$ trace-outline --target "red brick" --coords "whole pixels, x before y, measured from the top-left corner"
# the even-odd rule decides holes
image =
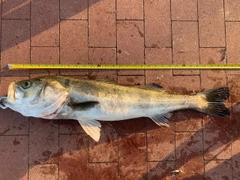
[[[32,47],[31,50],[31,63],[36,64],[59,64],[59,48],[57,47]],[[49,75],[57,75],[59,74],[59,70],[32,70],[31,72],[30,70],[31,78],[38,76]]]
[[[154,76],[147,78],[147,84],[150,83],[154,83],[154,82],[161,85],[168,93],[175,94],[192,94],[199,91],[200,87],[200,80],[199,76],[169,76],[165,74],[161,74],[161,75]],[[170,82],[172,83],[169,83]]]
[[[118,172],[117,163],[92,163],[94,164],[89,164],[89,180],[97,180],[95,179],[101,180],[105,180],[110,179],[108,180],[118,179]]]
[[[240,111],[240,107],[238,103],[233,103],[231,102],[232,107],[231,108],[230,110],[231,114],[231,126],[233,130],[240,130],[240,124],[239,119]],[[231,96],[231,100],[234,98],[232,97],[236,95],[235,94]],[[235,91],[231,91],[232,95],[234,92]]]
[[[210,161],[206,162],[205,167],[205,179],[232,179],[232,172],[231,161],[229,160],[217,160],[215,161]]]
[[[15,76],[11,77],[11,76],[9,77],[1,77],[1,84],[0,88],[1,92],[1,96],[6,96],[8,93],[8,88],[11,82],[17,82],[25,79],[29,79],[30,78],[26,76],[24,77],[25,76],[21,77],[13,77]]]
[[[215,0],[200,0],[202,1],[198,1],[198,6],[199,12],[198,10],[199,20],[199,31],[200,43],[200,47],[224,47],[225,45],[225,35],[224,18],[223,5],[223,1]]]
[[[13,0],[3,0],[2,3],[2,18],[5,19],[30,19],[30,0],[21,0],[17,1]]]
[[[161,162],[148,162],[149,171],[148,174],[148,179],[157,180],[157,179],[166,180],[176,180],[177,176],[173,173],[171,172],[175,170],[175,162],[167,161],[163,161]]]
[[[240,159],[240,153],[239,155],[240,149],[240,138],[237,136],[239,136],[239,132],[234,132],[237,137],[232,143],[232,154],[233,170],[233,179],[236,180],[240,177],[240,171],[239,167]]]
[[[0,123],[1,123],[0,130],[0,135],[28,135],[28,118],[24,117],[20,114],[9,109],[5,109],[7,110],[1,110],[0,113],[0,118],[1,116]]]
[[[229,119],[227,118],[221,119],[223,118],[217,118],[209,117],[205,116],[204,119],[204,157],[206,160],[219,159],[227,159],[231,158],[231,145],[230,147],[231,136],[229,132],[231,130],[227,128],[228,122],[229,124]]]
[[[2,1],[0,4],[0,15],[1,13],[0,23],[1,31],[0,29],[1,36],[2,34]],[[1,51],[0,55],[0,59],[2,59],[2,56],[1,58],[2,54],[2,50],[1,52],[2,47],[2,43],[1,41],[0,53]],[[2,68],[1,64],[2,66],[1,62],[0,64],[1,70]],[[2,39],[1,38],[1,40],[2,40]]]
[[[60,28],[61,33],[60,36],[60,63],[63,64],[84,64],[88,63],[88,34],[87,21],[71,20],[61,21]],[[60,71],[61,75],[71,75],[78,74],[79,76],[79,70],[62,70]],[[82,74],[86,74],[86,71],[82,71]]]
[[[63,19],[87,19],[88,1],[86,0],[81,0],[75,1],[77,0],[60,0],[60,18]]]
[[[172,71],[170,70],[155,71],[153,70],[147,70],[146,73],[146,78],[147,84],[150,83],[155,83],[159,84],[170,93],[185,94],[192,94],[194,90],[195,91],[198,91],[200,88],[200,80],[198,76],[172,76]],[[198,130],[199,127],[201,127],[201,120],[197,118],[200,115],[195,113],[192,117],[192,115],[193,111],[187,111],[189,112],[182,111],[175,114],[175,112],[172,120],[176,119],[177,123],[177,129],[181,131],[181,130],[185,129]],[[171,55],[172,49],[170,48],[165,48],[161,49],[155,48],[148,48],[145,50],[146,58],[146,63],[149,64],[164,64],[171,63],[172,61],[172,53]],[[194,117],[196,117],[192,120],[191,120],[193,116]]]
[[[146,60],[146,64],[172,64],[172,48],[145,48]]]
[[[172,0],[171,3],[171,8],[172,20],[197,20],[197,0]]]
[[[240,76],[238,75],[229,75],[228,78],[228,86],[229,86],[231,90],[230,101],[231,113],[231,128],[234,130],[240,130],[240,123],[239,119],[240,113],[240,103],[239,105],[240,99]]]
[[[142,117],[143,118],[137,118],[128,120],[118,121],[112,122],[117,133],[141,133],[146,132],[147,128],[146,129],[147,125],[147,121],[151,121],[150,119]]]
[[[143,0],[132,1],[124,0],[118,0],[117,3],[117,19],[138,19],[142,20],[143,18]]]
[[[99,2],[95,4],[96,0],[90,0],[89,3],[90,8],[89,9],[89,45],[92,47],[115,47],[116,45],[116,24],[115,5],[115,1],[110,0],[106,0],[100,1]]]
[[[226,72],[222,70],[201,70],[201,87],[202,89],[206,89],[215,88],[221,86],[226,86]],[[200,64],[225,64],[226,62],[226,49],[222,48],[200,48]]]
[[[59,138],[60,151],[60,155],[59,157],[60,161],[59,166],[59,179],[76,179],[87,180],[88,178],[88,139],[87,135],[61,135]]]
[[[168,0],[157,1],[153,0],[146,0],[148,1],[144,1],[145,17],[145,46],[148,47],[161,47],[159,48],[166,47],[171,47],[171,28],[170,1]]]
[[[139,21],[119,21],[117,25],[117,54],[118,64],[143,64],[144,62],[144,37],[143,22]],[[145,71],[139,70],[125,71],[123,70],[118,72],[119,75],[143,75]]]
[[[29,63],[30,61],[30,21],[28,20],[2,20],[2,42],[1,46],[2,58],[1,67],[3,68],[12,63]],[[14,76],[12,75],[21,76],[26,76],[29,74],[28,71],[6,71],[6,76]]]
[[[230,64],[239,64],[240,54],[240,45],[238,41],[236,40],[240,38],[240,22],[226,22],[226,33],[227,51],[227,63]],[[239,74],[240,71],[234,70],[228,70],[227,73],[230,74]]]
[[[199,64],[199,55],[198,50],[199,52],[198,43],[198,23],[196,22],[184,22],[174,21],[172,24],[173,44],[173,63],[180,64]],[[178,75],[195,74],[199,74],[199,70],[174,70],[174,74]]]
[[[0,136],[0,157],[1,161],[0,170],[0,179],[15,179],[28,180],[28,137],[26,136]]]
[[[89,48],[89,63],[92,64],[116,64],[116,48]],[[89,79],[93,79],[100,78],[100,79],[105,78],[117,79],[117,71],[115,70],[90,70],[88,76]]]
[[[59,46],[59,1],[57,0],[52,0],[50,1],[46,0],[42,0],[40,1],[32,1],[31,4],[31,45],[34,46]]]
[[[146,64],[171,64],[172,62],[172,48],[145,48],[145,58]],[[146,84],[152,83],[156,83],[159,84],[165,88],[170,85],[168,82],[170,82],[172,78],[172,70],[146,70]]]
[[[183,179],[203,179],[204,177],[204,163],[202,159],[203,159],[203,151],[202,146],[203,148],[203,143],[202,138],[203,140],[203,135],[201,131],[197,131],[199,132],[195,132],[177,133],[176,138],[176,163],[177,169],[188,173],[179,173],[178,179]]]
[[[126,135],[122,135],[120,139],[119,140],[119,175],[120,179],[139,179],[144,175],[146,174],[146,135],[141,133],[137,134],[131,135],[130,136]]]
[[[56,119],[55,121],[35,119],[36,118],[31,118],[30,121],[30,125],[29,146],[29,163],[32,164],[44,164],[57,163],[58,161],[58,157],[57,159],[58,153],[58,125]]]
[[[95,142],[95,141],[91,139],[89,145],[90,143],[89,154],[89,162],[117,162],[118,160],[118,144],[117,142],[118,136],[113,126],[109,123],[100,123],[102,124],[101,131],[101,136],[99,142]],[[105,154],[104,156],[102,155]]]
[[[174,113],[172,119],[175,121],[176,125],[176,131],[200,131],[198,130],[202,129],[202,114],[198,112],[194,112],[193,110],[182,110],[184,111],[179,111]]]
[[[75,134],[80,133],[85,134],[85,132],[82,128],[78,121],[76,120],[67,120],[63,119],[65,120],[59,120],[59,133],[62,134]]]
[[[147,138],[148,146],[148,161],[168,161],[175,160],[175,138],[174,125],[172,124],[170,124],[170,128],[162,127],[160,127],[153,123],[151,123],[151,126],[148,126]]]
[[[226,0],[224,1],[225,9],[225,20],[230,21],[239,21],[240,19],[240,11],[239,13],[240,5],[240,0]]]
[[[137,86],[146,84],[145,83],[145,77],[143,76],[118,76],[118,84],[122,85],[126,85],[130,87],[133,86]]]
[[[30,166],[29,175],[29,180],[44,179],[52,180],[56,180],[60,179],[58,177],[58,165],[56,164],[49,164],[45,165],[32,165]]]

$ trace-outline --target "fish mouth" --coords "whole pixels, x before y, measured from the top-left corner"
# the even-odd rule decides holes
[[[11,83],[10,84],[8,90],[8,94],[7,98],[12,100],[15,101],[16,99],[16,95],[15,94],[16,90],[16,86],[14,85],[17,83],[13,82]]]
[[[8,107],[4,104],[4,100],[5,100],[8,98],[5,96],[1,96],[0,99],[0,106],[2,109],[6,109]]]

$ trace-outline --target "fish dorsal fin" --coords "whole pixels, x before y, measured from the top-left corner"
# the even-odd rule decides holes
[[[72,107],[73,109],[81,111],[87,110],[93,108],[100,103],[97,101],[88,101],[79,103],[71,102],[71,100],[68,104],[68,106]]]
[[[98,82],[102,82],[110,84],[117,84],[117,81],[110,79],[106,78],[104,79],[95,79],[94,81]]]
[[[139,88],[144,89],[153,90],[164,91],[163,87],[155,83],[150,83],[152,84],[142,85],[144,86],[139,86]]]
[[[101,126],[100,122],[99,122],[95,120],[78,120],[78,121],[82,127],[85,132],[92,138],[97,142],[99,141],[100,137]]]
[[[162,126],[169,127],[169,121],[165,118],[170,118],[172,114],[170,113],[166,113],[164,114],[158,114],[151,117],[149,118],[152,119],[157,125]]]

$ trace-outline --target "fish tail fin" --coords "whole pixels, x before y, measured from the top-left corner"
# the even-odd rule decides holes
[[[203,108],[198,109],[199,111],[215,116],[221,117],[225,117],[230,115],[230,109],[225,106],[224,101],[228,99],[230,95],[230,92],[229,87],[222,87],[209,90],[207,90],[207,91],[197,94],[201,96],[203,95],[207,105]]]

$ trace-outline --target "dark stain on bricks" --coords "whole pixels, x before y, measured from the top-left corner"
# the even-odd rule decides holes
[[[133,25],[137,28],[137,29],[141,37],[144,37],[144,34],[136,24]]]
[[[53,153],[51,157],[53,158],[57,158],[61,155],[63,155],[63,148],[60,148],[58,152],[57,153]]]
[[[122,50],[118,50],[118,53],[121,54],[122,52]]]
[[[227,176],[222,176],[222,180],[228,180],[231,179]]]
[[[191,136],[191,141],[187,142],[187,146],[191,146],[198,143],[200,141],[194,140],[193,139]]]
[[[18,141],[17,142],[16,137],[13,142],[14,145],[19,145],[20,143],[20,141]]]
[[[49,156],[53,153],[51,151],[47,150],[43,152],[42,155],[46,157],[51,157]]]
[[[159,48],[158,44],[155,43],[151,45],[151,48]]]
[[[93,80],[97,79],[98,74],[93,74],[93,72],[89,72],[91,73],[88,73],[88,78],[89,80]]]
[[[33,165],[34,164],[40,164],[40,162],[38,161],[34,161]]]
[[[185,53],[185,51],[178,51],[177,53],[181,54]]]
[[[239,168],[239,162],[237,161],[234,162],[236,168]]]
[[[221,57],[219,61],[222,61],[226,59],[226,54],[227,56],[226,49],[226,48],[219,50],[219,52],[221,55]]]
[[[142,33],[138,27],[138,31],[141,37],[144,37],[143,31]]]
[[[192,91],[187,90],[185,87],[172,87],[168,88],[170,89],[169,93],[176,94],[183,94],[187,95],[192,94]]]
[[[9,128],[7,129],[0,134],[0,135],[4,135],[5,134],[9,131],[11,130]]]

